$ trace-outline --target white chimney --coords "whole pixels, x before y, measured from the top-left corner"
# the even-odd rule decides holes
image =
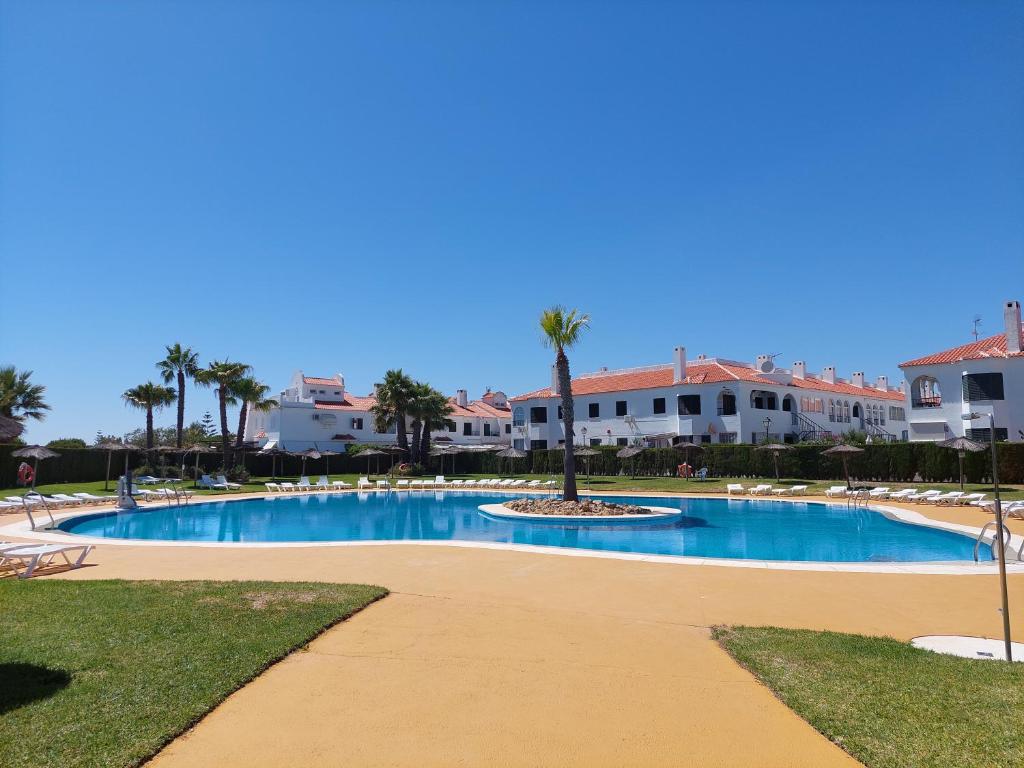
[[[771,356],[766,354],[757,355],[755,366],[756,370],[761,373],[772,373],[774,366]]]
[[[335,377],[338,384],[341,397],[344,398],[345,394],[345,380],[343,374],[337,373]]]
[[[836,379],[836,371],[834,366],[827,366],[822,370],[821,379],[828,383],[834,384]]]
[[[863,388],[865,383],[865,377],[864,372],[854,372],[852,375],[852,385],[856,387]]]
[[[706,360],[707,358],[706,354],[702,353],[701,353],[697,355],[697,360],[702,362]]]
[[[906,381],[901,381],[898,387],[898,391],[905,395],[906,393]]]
[[[373,396],[375,399],[378,395],[379,390],[381,386],[382,386],[380,382],[378,382],[373,384]]]
[[[456,392],[456,404],[461,407],[468,407],[468,395],[467,390],[463,389],[458,389]]]
[[[1004,309],[1004,318],[1006,337],[1007,353],[1019,353],[1022,351],[1021,334],[1021,311],[1020,304],[1017,300],[1006,301]]]
[[[792,374],[794,378],[803,380],[806,376],[806,363],[803,361],[795,361],[792,366]]]
[[[673,363],[673,383],[681,383],[686,377],[686,354],[685,347],[681,346],[677,346],[674,350]]]
[[[881,375],[877,377],[875,384],[876,388],[882,391],[888,391],[888,380],[886,375]]]
[[[553,364],[551,367],[551,390],[552,394],[556,395],[560,394],[558,379],[557,366]]]

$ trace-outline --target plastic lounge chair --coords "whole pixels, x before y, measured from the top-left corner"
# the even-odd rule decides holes
[[[933,497],[928,501],[937,505],[952,505],[958,503],[959,499],[963,497],[966,493],[958,491],[950,492]]]
[[[727,484],[726,490],[728,495],[732,495],[735,493],[742,493],[746,490],[742,484],[734,484],[730,483],[732,484]]]
[[[464,481],[460,479],[456,479],[451,481],[450,484],[451,487],[459,487],[463,485]]]
[[[274,482],[267,482],[263,483],[269,492],[273,492],[280,493],[281,491],[281,487],[278,483]]]
[[[390,489],[391,485],[389,481],[385,479],[381,479],[376,481],[376,487],[379,491],[379,489]]]
[[[464,488],[469,487],[475,487],[479,485],[478,481],[475,479],[466,480],[463,486]]]
[[[302,476],[294,487],[298,490],[307,491],[312,490],[313,487],[310,482],[308,477]]]
[[[220,490],[226,490],[228,486],[212,479],[209,475],[202,475],[200,479],[197,483],[198,487],[207,489]]]
[[[768,495],[771,491],[773,487],[769,484],[759,484],[747,490],[748,495],[754,496],[755,495]]]
[[[67,494],[53,494],[53,497],[64,503],[79,506],[87,502],[86,500]]]
[[[890,491],[889,487],[877,487],[869,491],[869,498],[883,498],[888,495],[889,491]]]
[[[217,480],[218,485],[222,486],[228,489],[238,489],[242,488],[242,485],[237,483],[231,482],[227,480],[225,475],[218,475]]]
[[[396,481],[395,488],[397,490],[410,490],[410,481],[407,479],[401,479]]]
[[[325,490],[325,491],[330,489],[330,483],[328,477],[325,475],[321,475],[318,479],[316,486],[319,489]]]
[[[530,480],[530,481],[526,483],[526,487],[529,488],[535,488],[540,486],[541,484],[539,480]]]
[[[332,481],[331,486],[334,490],[340,490],[352,488],[352,485],[344,481],[340,480]]]
[[[909,496],[917,493],[917,489],[903,489],[886,494],[886,498],[889,500],[902,500]]]
[[[374,487],[370,480],[366,477],[359,477],[357,484],[357,488],[361,489]]]
[[[985,499],[986,494],[982,493],[970,493],[958,499],[956,503],[959,505],[975,505]]]
[[[433,480],[429,479],[423,479],[420,484],[424,489],[433,488],[435,484]]]
[[[30,578],[40,564],[44,566],[50,565],[59,554],[67,565],[73,568],[81,567],[86,557],[92,549],[92,545],[65,545],[51,544],[49,545],[28,545],[6,550],[0,553],[0,565],[20,563],[25,569],[22,573],[18,574],[19,578]],[[68,552],[80,551],[79,556],[73,561],[68,556]]]
[[[443,486],[447,485],[447,483],[444,475],[437,475],[433,481],[435,486]]]
[[[930,499],[943,493],[939,490],[928,490],[923,492],[910,495],[904,498],[909,501],[926,503]]]
[[[847,490],[846,486],[839,485],[835,485],[825,490],[825,494],[827,497],[832,498],[840,496],[845,496]]]
[[[76,498],[71,502],[52,496],[44,496],[40,494],[26,494],[26,498],[30,499],[35,498],[41,500],[43,503],[58,507],[67,506],[71,504],[78,506],[85,502]]]
[[[297,489],[294,483],[290,482],[282,482],[279,484],[282,492],[294,492],[299,489]]]
[[[117,500],[117,496],[111,495],[99,496],[86,492],[78,492],[71,495],[82,499],[87,502],[95,504],[112,502]]]

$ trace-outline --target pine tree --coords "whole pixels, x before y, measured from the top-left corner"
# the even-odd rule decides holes
[[[213,418],[210,412],[206,411],[202,417],[201,424],[205,437],[212,437],[216,432],[216,426]]]

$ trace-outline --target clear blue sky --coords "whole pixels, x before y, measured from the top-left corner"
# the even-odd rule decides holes
[[[178,340],[211,357],[246,360],[276,392],[298,367],[317,375],[343,371],[352,390],[364,394],[387,367],[398,366],[446,391],[499,387],[512,394],[546,384],[551,353],[540,345],[536,316],[552,302],[581,307],[593,316],[593,330],[571,358],[576,371],[669,362],[673,345],[737,360],[781,352],[780,360],[898,377],[899,361],[970,339],[972,316],[983,315],[983,334],[1001,329],[1000,301],[1024,296],[1024,9],[1020,2],[410,2],[5,2],[0,4],[0,360],[35,371],[55,410],[28,440],[122,432],[143,424],[118,398],[124,389],[153,377],[164,345]],[[189,420],[214,407],[211,393],[190,391]]]

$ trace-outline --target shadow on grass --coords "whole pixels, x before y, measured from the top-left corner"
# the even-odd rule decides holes
[[[70,684],[71,676],[63,670],[49,668],[27,663],[0,663],[0,715],[35,701],[47,698],[59,692]]]

